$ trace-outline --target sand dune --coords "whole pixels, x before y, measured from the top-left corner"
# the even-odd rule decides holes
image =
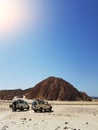
[[[88,102],[87,106],[85,101],[84,104],[80,102],[51,102],[52,105],[53,103],[53,112],[49,113],[34,113],[32,110],[20,112],[12,112],[9,107],[9,103],[1,103],[0,101],[0,130],[97,130],[98,128],[98,103],[97,101],[94,106],[94,103],[95,102]]]

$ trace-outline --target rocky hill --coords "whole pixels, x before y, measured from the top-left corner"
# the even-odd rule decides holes
[[[91,99],[87,94],[83,92],[79,92],[75,87],[66,81],[60,78],[52,77],[50,77],[44,80],[39,83],[34,87],[24,90],[19,89],[15,90],[4,90],[0,91],[0,99],[6,100],[10,100],[13,99],[14,96],[22,97],[23,95],[27,96],[25,97],[29,99],[40,98],[50,100],[61,100],[66,101],[64,100],[73,101],[81,101],[79,100],[87,101],[91,101]]]
[[[75,87],[66,81],[60,78],[52,77],[50,77],[46,79],[39,83],[29,91],[25,94],[28,99],[39,98],[50,100],[60,100],[77,101],[82,100],[87,101],[91,101],[91,99],[87,94],[83,92],[79,92]]]

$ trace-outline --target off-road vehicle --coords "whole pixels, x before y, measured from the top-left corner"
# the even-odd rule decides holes
[[[13,112],[18,110],[22,111],[25,110],[29,110],[29,106],[27,102],[23,100],[20,99],[16,100],[15,100],[12,102],[13,103],[8,106],[12,109]]]
[[[31,109],[35,111],[33,112],[38,112],[36,111],[43,112],[41,111],[47,112],[51,112],[52,111],[52,107],[49,103],[48,105],[48,102],[40,99],[37,99],[33,101],[32,104]]]

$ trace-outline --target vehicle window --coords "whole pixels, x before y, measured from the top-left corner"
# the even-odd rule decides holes
[[[20,100],[19,103],[24,103],[24,101],[22,100]]]
[[[24,101],[25,104],[28,104],[26,103],[28,102]]]
[[[39,104],[44,104],[44,102],[45,101],[41,100],[40,99]]]
[[[37,105],[37,102],[33,102],[32,105]]]

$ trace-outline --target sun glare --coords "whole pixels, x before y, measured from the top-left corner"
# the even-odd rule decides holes
[[[7,33],[8,33],[13,30],[13,31],[21,26],[22,26],[23,19],[25,22],[26,17],[25,15],[27,10],[25,5],[23,3],[23,5],[19,2],[16,1],[16,2],[12,0],[0,0],[0,34]]]
[[[23,0],[0,0],[0,35],[7,34],[10,32],[14,32],[18,29],[22,29],[27,26],[27,28],[29,24],[32,23],[32,28],[36,29],[36,30],[40,28],[40,25],[43,20],[45,11],[44,10],[42,4],[39,3],[41,2],[34,1],[30,2],[30,0],[27,1]]]

